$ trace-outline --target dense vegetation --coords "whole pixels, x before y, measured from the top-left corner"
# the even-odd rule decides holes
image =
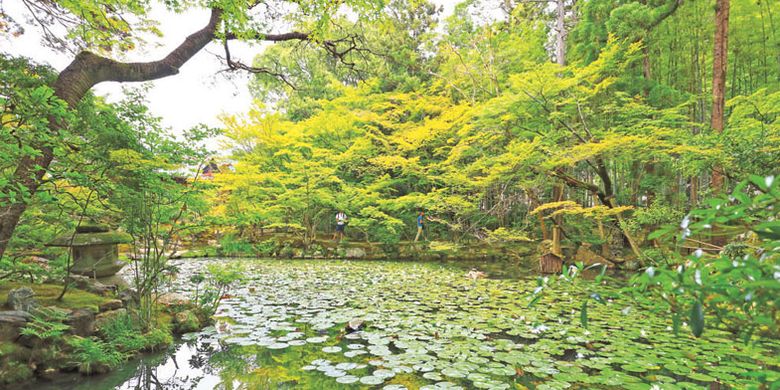
[[[463,1],[446,17],[436,3],[423,0],[276,2],[219,1],[194,4],[177,1],[39,2],[23,0],[35,16],[47,45],[79,53],[63,72],[8,53],[0,54],[0,283],[15,280],[64,284],[58,302],[69,294],[71,254],[43,245],[85,223],[103,222],[131,235],[133,243],[125,248],[134,271],[131,285],[136,295],[132,318],[117,320],[115,334],[148,333],[152,343],[137,342],[142,351],[166,342],[155,328],[162,322],[157,298],[178,272],[167,258],[184,247],[209,253],[261,256],[320,256],[332,242],[336,211],[349,216],[346,241],[378,246],[390,257],[415,237],[418,211],[426,211],[427,244],[414,244],[417,250],[456,254],[467,245],[541,244],[570,265],[558,280],[541,279],[530,300],[531,306],[589,268],[615,267],[637,272],[622,292],[670,316],[676,334],[685,322],[696,337],[713,327],[742,342],[778,337],[780,314],[780,219],[780,34],[778,2],[753,0],[637,0]],[[143,87],[126,90],[124,100],[112,104],[89,90],[103,81],[148,81],[177,74],[179,68],[211,41],[220,41],[228,71],[254,73],[250,86],[256,100],[251,112],[223,118],[224,128],[165,129],[146,107]],[[210,20],[161,61],[131,64],[112,59],[145,43],[146,35],[158,31],[150,13],[152,6],[180,10],[203,5],[211,10]],[[85,359],[109,359],[114,366],[127,356],[113,336],[62,339],[65,330],[54,326],[45,338]],[[193,309],[205,323],[241,271],[216,267],[189,280],[193,286],[208,285],[196,295]],[[274,42],[246,65],[229,56],[233,40]],[[27,23],[0,12],[0,28],[12,43]],[[597,284],[578,306],[584,328],[589,321],[588,305],[602,303]],[[591,246],[597,261],[581,264],[576,254]],[[58,313],[48,313],[38,322],[55,325]],[[46,265],[28,261],[32,254],[51,259]],[[291,32],[276,33],[280,15]],[[219,139],[221,150],[208,150],[207,140]]]

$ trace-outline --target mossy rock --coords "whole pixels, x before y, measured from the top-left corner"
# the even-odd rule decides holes
[[[35,284],[15,282],[10,282],[0,285],[0,306],[5,307],[9,290],[25,286],[34,289],[36,299],[41,306],[52,306],[70,310],[84,308],[97,312],[100,306],[105,303],[112,300],[112,298],[100,296],[92,293],[77,289],[70,288],[62,300],[56,300],[62,291],[63,286],[54,284]]]
[[[175,314],[174,319],[174,332],[177,334],[182,334],[187,333],[194,332],[199,330],[201,326],[200,321],[196,315],[192,311],[188,310],[183,311]]]
[[[6,385],[25,381],[33,378],[34,373],[31,367],[23,362],[10,359],[2,359],[0,362],[0,385]]]

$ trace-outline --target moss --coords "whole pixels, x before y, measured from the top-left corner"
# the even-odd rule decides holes
[[[18,361],[12,360],[4,360],[0,362],[0,384],[8,384],[15,383],[31,379],[33,376],[33,370],[28,365]]]
[[[0,342],[0,358],[8,358],[21,361],[26,361],[30,356],[30,349],[24,347],[18,344],[11,342]]]
[[[197,316],[193,312],[189,310],[185,310],[176,314],[174,318],[174,332],[178,334],[182,334],[187,333],[194,332],[200,329],[200,322]]]
[[[55,239],[46,246],[62,246],[66,247],[75,246],[85,246],[107,244],[111,244],[128,243],[132,242],[132,238],[129,234],[120,232],[105,232],[101,233],[92,233],[66,234]]]
[[[7,300],[8,292],[13,289],[25,286],[32,288],[35,292],[35,297],[41,306],[53,306],[66,309],[88,308],[97,311],[100,305],[113,299],[112,298],[104,297],[78,289],[70,288],[61,302],[56,299],[60,294],[63,286],[54,284],[35,284],[14,282],[11,282],[0,285],[0,306],[5,306]]]

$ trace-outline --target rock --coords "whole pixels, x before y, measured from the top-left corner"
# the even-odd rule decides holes
[[[131,287],[125,278],[121,274],[111,275],[112,276],[98,278],[97,281],[113,289],[116,291],[129,288]]]
[[[125,289],[118,294],[118,298],[122,301],[124,307],[129,307],[132,305],[139,303],[138,295],[135,289]]]
[[[156,302],[164,306],[189,305],[190,301],[187,297],[181,294],[177,293],[166,293],[159,295]]]
[[[611,262],[604,257],[596,253],[591,250],[591,244],[587,243],[582,243],[579,247],[574,257],[575,262],[581,262],[585,265],[601,264],[603,265],[612,266]]]
[[[23,311],[0,311],[0,342],[14,342],[20,335],[20,331],[26,324],[31,317],[30,313]]]
[[[105,312],[119,309],[123,307],[124,306],[122,301],[118,299],[115,299],[107,301],[99,306],[99,312]]]
[[[82,375],[96,375],[105,374],[111,371],[111,367],[106,364],[102,363],[95,363],[89,364],[83,363],[79,365],[78,370]]]
[[[39,371],[36,375],[38,377],[44,380],[51,381],[55,380],[58,376],[59,372],[59,370],[50,367]]]
[[[98,314],[95,318],[94,326],[97,331],[106,324],[110,322],[115,320],[117,317],[127,315],[127,310],[123,308],[117,310],[109,311]]]
[[[88,337],[94,334],[95,328],[96,317],[92,310],[86,309],[74,309],[68,316],[68,318],[65,323],[70,326],[70,333],[76,335],[83,337]]]
[[[74,283],[75,287],[79,289],[93,293],[99,295],[105,296],[110,294],[116,291],[116,286],[106,285],[94,279],[85,276],[77,275],[72,275],[68,278],[70,282]]]
[[[351,248],[346,248],[345,255],[346,258],[365,258],[367,253],[366,252],[363,248],[357,247],[349,247]]]
[[[47,270],[49,269],[49,259],[43,257],[37,256],[29,256],[22,259],[21,262],[22,263],[30,265],[35,265]]]
[[[21,287],[8,292],[7,306],[15,311],[21,311],[28,312],[37,307],[37,303],[35,299],[35,293],[30,287]]]
[[[186,310],[175,314],[174,319],[174,333],[179,334],[194,332],[200,330],[200,322],[195,314],[190,310]]]
[[[347,333],[350,333],[355,332],[361,330],[365,328],[365,324],[363,319],[358,318],[354,318],[347,323],[346,329]]]

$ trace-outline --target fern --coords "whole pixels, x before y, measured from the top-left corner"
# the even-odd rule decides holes
[[[49,308],[39,308],[32,315],[32,319],[21,329],[20,333],[25,336],[32,337],[45,341],[57,340],[61,338],[70,327],[64,323],[67,319],[67,314],[60,310]]]

